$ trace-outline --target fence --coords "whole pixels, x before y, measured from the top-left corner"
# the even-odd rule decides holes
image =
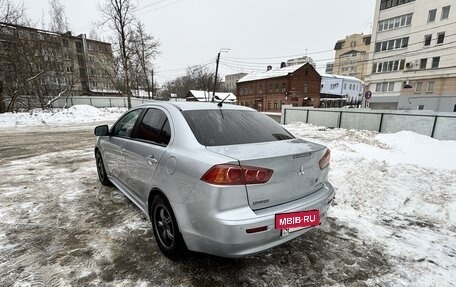
[[[64,98],[60,98],[52,103],[52,107],[55,108],[69,107],[75,105],[90,105],[98,108],[105,107],[127,107],[127,97],[100,97],[78,96],[68,97],[68,99]],[[139,105],[143,103],[149,102],[152,100],[131,97],[131,103],[132,107]]]
[[[377,131],[383,133],[394,133],[400,131],[406,130],[429,136],[441,140],[456,140],[456,113],[443,113],[419,111],[386,111],[351,109],[316,109],[299,107],[283,106],[282,109],[281,124],[288,124],[294,122],[302,122],[320,126],[351,129]]]

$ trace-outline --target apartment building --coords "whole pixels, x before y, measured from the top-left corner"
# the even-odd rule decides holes
[[[22,26],[4,23],[0,23],[0,81],[3,87],[2,96],[5,102],[9,99],[23,98],[18,104],[27,102],[29,107],[42,106],[49,100],[61,94],[68,95],[95,95],[99,96],[106,95],[121,95],[114,87],[113,73],[114,69],[111,45],[108,43],[87,39],[84,34],[73,36],[71,32],[59,33]]]
[[[334,62],[328,62],[327,64],[326,62],[325,73],[328,74],[333,74],[334,72]]]
[[[373,95],[369,102],[369,108],[377,109],[431,110],[456,113],[456,2],[452,0],[377,0],[367,69],[370,73],[365,78],[367,89],[371,91]]]
[[[235,74],[230,74],[225,76],[225,80],[223,83],[224,88],[227,90],[234,92],[236,91],[236,84],[238,80],[239,80],[246,75],[248,74],[246,73],[237,73]]]
[[[335,52],[335,57],[333,67],[333,74],[352,77],[363,80],[365,75],[367,74],[367,57],[370,49],[371,39],[371,35],[356,34],[352,34],[341,40],[337,41],[334,48]]]
[[[303,57],[295,58],[287,60],[286,65],[288,66],[297,65],[301,65],[307,63],[308,63],[314,67],[316,70],[316,64],[312,58],[308,56],[301,56]]]

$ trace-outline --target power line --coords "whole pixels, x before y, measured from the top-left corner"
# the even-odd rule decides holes
[[[276,64],[277,63],[265,62],[261,63],[257,62],[235,61],[229,59],[223,58],[224,64],[231,64],[232,68],[236,65],[253,69],[260,67],[264,67],[266,65]],[[357,62],[363,62],[376,61],[386,59],[396,58],[402,56],[411,56],[422,53],[421,49],[414,51],[406,51],[389,56],[385,56],[372,59],[366,59]],[[451,48],[455,47],[445,47],[455,43],[455,41],[451,41],[453,42],[448,42],[431,47],[429,49],[430,52],[434,52]],[[316,63],[326,61],[330,61],[336,59],[333,57],[325,59],[320,59],[312,60]],[[377,52],[366,52],[365,56],[375,53],[399,51],[399,48],[394,50],[389,50]],[[405,48],[425,43],[427,41],[418,41],[420,42],[411,43]],[[456,34],[445,35],[445,38],[456,36]],[[339,67],[346,64],[342,64],[341,60],[338,65],[335,65],[335,67]],[[430,41],[438,39],[438,37],[430,39],[432,40]],[[264,70],[262,69],[256,69],[259,70]]]
[[[305,53],[300,53],[302,54],[286,55],[282,56],[264,57],[238,57],[240,58],[232,57],[224,57],[224,59],[233,60],[260,60],[275,59],[279,59],[297,57],[305,55]],[[424,29],[415,31],[411,33],[405,33],[394,37],[386,38],[381,40],[382,42],[386,41],[393,40],[407,36],[412,35],[431,30],[435,30],[437,28],[435,27],[432,27]],[[307,55],[312,55],[325,53],[332,52],[335,50],[333,49],[331,50],[323,50],[307,53]],[[439,28],[448,26],[456,24],[456,22],[452,22],[439,26]],[[244,61],[240,61],[238,62],[242,62]]]
[[[143,11],[142,13],[138,13],[138,15],[145,14],[143,13],[148,13],[162,9],[178,3],[183,1],[185,0],[179,0],[175,1],[171,3],[161,6],[156,8]],[[137,11],[142,10],[144,9],[137,9]]]

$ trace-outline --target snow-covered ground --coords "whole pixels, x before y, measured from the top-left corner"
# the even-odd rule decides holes
[[[127,110],[124,108],[104,108],[100,109],[87,105],[76,105],[66,109],[55,109],[47,110],[35,109],[29,112],[10,113],[0,114],[0,128],[35,126],[42,126],[71,125],[77,123],[89,123],[103,121],[113,121],[119,117],[119,115]]]
[[[330,180],[337,189],[336,201],[338,204],[331,209],[331,216],[358,230],[364,240],[381,244],[391,257],[394,272],[371,281],[375,283],[388,281],[394,286],[449,286],[456,283],[456,141],[440,141],[408,131],[404,131],[393,134],[378,134],[373,132],[322,128],[300,123],[293,123],[285,127],[296,136],[325,144],[332,150],[332,158]]]
[[[50,112],[34,111],[30,113],[0,114],[0,195],[0,252],[17,258],[0,258],[0,275],[12,279],[10,272],[18,272],[17,278],[22,278],[20,272],[11,266],[17,264],[30,273],[34,273],[24,262],[32,263],[33,250],[40,250],[43,240],[19,252],[20,243],[7,241],[9,237],[28,242],[34,239],[26,235],[29,229],[51,226],[55,222],[62,222],[55,232],[64,234],[70,230],[77,240],[77,248],[68,252],[60,249],[67,244],[76,244],[68,239],[63,244],[49,232],[54,247],[47,251],[53,259],[45,268],[73,263],[73,253],[86,250],[95,257],[95,261],[76,270],[66,265],[61,273],[70,278],[79,276],[86,281],[60,281],[83,284],[102,283],[109,268],[140,264],[151,259],[142,253],[142,248],[154,253],[158,263],[147,263],[167,274],[183,274],[181,279],[162,281],[166,285],[218,284],[224,281],[257,285],[305,285],[307,281],[299,283],[299,278],[307,278],[316,285],[339,286],[354,284],[356,279],[370,286],[455,286],[456,275],[456,141],[440,141],[414,133],[405,131],[394,134],[378,134],[374,132],[322,128],[296,122],[285,127],[296,136],[327,145],[332,151],[330,179],[337,191],[335,205],[330,209],[328,226],[285,246],[236,263],[211,259],[192,261],[184,267],[174,267],[161,257],[156,248],[142,247],[153,243],[142,241],[148,227],[147,220],[135,221],[140,212],[113,193],[102,190],[97,182],[92,153],[92,140],[89,129],[76,131],[76,127],[102,121],[112,123],[125,109],[98,109],[88,106],[76,106],[66,110],[57,110]],[[59,130],[47,139],[40,138],[35,148],[27,146],[19,151],[13,151],[15,144],[20,144],[22,132],[41,134],[43,128],[61,126],[74,128],[82,142],[66,143],[67,152],[59,151],[58,144],[50,146]],[[152,269],[147,272],[136,271],[140,275],[136,281],[127,277],[126,281],[112,281],[124,285],[141,283],[149,275],[158,278]],[[130,262],[125,260],[125,255],[112,259],[112,253],[134,248]],[[118,280],[115,274],[131,274],[125,270],[110,270],[108,278]],[[32,196],[31,191],[40,192],[33,187],[35,180],[43,186],[43,192]],[[104,232],[95,225],[98,221],[110,227]],[[233,270],[242,273],[239,280],[230,277]],[[68,202],[75,207],[62,216]],[[84,224],[90,224],[93,235],[84,230]],[[372,254],[387,262],[376,264]],[[121,224],[111,223],[107,217],[115,217]],[[51,205],[47,203],[46,188],[52,198]],[[202,274],[199,278],[192,277],[195,269]],[[125,245],[125,240],[131,240],[132,245]],[[37,225],[26,225],[30,220]],[[348,248],[357,249],[352,254]],[[307,265],[303,263],[302,257],[306,258]],[[106,212],[98,212],[99,206]],[[369,268],[378,270],[368,273]],[[51,210],[60,210],[54,215]],[[78,211],[76,205],[84,207]],[[24,198],[17,197],[23,192]]]

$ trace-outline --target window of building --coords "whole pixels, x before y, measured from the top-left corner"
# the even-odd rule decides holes
[[[383,10],[398,6],[400,5],[407,4],[407,3],[415,1],[416,0],[381,0],[380,5],[380,10]]]
[[[442,44],[444,41],[445,36],[445,32],[440,32],[442,33],[438,33],[437,36],[437,44]]]
[[[272,102],[268,101],[268,110],[271,110],[271,103]]]
[[[447,19],[449,18],[450,6],[446,6],[442,8],[441,16],[441,20]]]
[[[271,92],[272,94],[272,83],[270,83],[269,86],[268,90],[270,94]]]
[[[405,38],[400,38],[383,42],[380,42],[376,43],[375,48],[375,52],[398,49],[407,47],[408,45],[408,43],[409,37],[403,37]]]
[[[397,17],[386,19],[378,22],[378,31],[382,31],[394,29],[410,25],[411,23],[412,18],[412,14],[405,14],[407,15],[402,15]]]
[[[432,68],[437,68],[439,67],[440,57],[433,57],[432,60]]]
[[[424,46],[429,46],[431,44],[432,36],[430,33],[429,35],[425,35],[424,38]]]
[[[274,102],[274,109],[277,110],[278,108],[278,103],[276,102]]]
[[[405,61],[403,58],[402,60],[388,61],[386,62],[374,63],[373,68],[373,73],[377,73],[390,72],[396,71],[403,70],[405,65]]]
[[[426,106],[422,105],[418,105],[418,110],[424,110],[424,107]]]
[[[376,92],[393,92],[394,90],[395,82],[384,82],[382,83],[377,83],[376,86]]]
[[[427,58],[423,58],[425,59],[421,59],[420,62],[420,69],[426,69],[427,63]]]
[[[303,91],[304,93],[308,93],[308,85],[306,84],[304,84],[304,88]]]
[[[428,17],[428,22],[434,22],[436,18],[436,15],[437,9],[431,9],[433,10],[429,10]]]
[[[424,83],[420,82],[417,82],[415,88],[415,93],[421,93],[422,89],[422,84]]]
[[[427,88],[426,92],[431,93],[434,91],[434,87],[435,83],[433,82],[428,82]]]
[[[395,83],[393,82],[389,82],[388,85],[388,90],[389,92],[393,92],[394,91],[394,87]]]

